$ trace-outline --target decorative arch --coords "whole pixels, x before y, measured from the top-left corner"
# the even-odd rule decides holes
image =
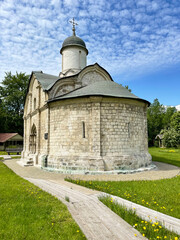
[[[36,152],[36,147],[37,137],[37,133],[35,124],[34,123],[31,129],[30,137],[29,142],[30,142],[29,147],[30,153],[35,154]]]
[[[49,98],[54,98],[65,94],[75,89],[75,79],[73,78],[64,78],[66,79],[61,79],[61,80],[55,83],[55,84],[51,90],[49,96]]]
[[[99,81],[113,81],[111,77],[108,72],[99,65],[100,64],[95,63],[94,65],[90,65],[86,67],[79,73],[78,78],[78,82],[81,82],[82,84],[82,86],[86,86],[90,84],[95,83]]]

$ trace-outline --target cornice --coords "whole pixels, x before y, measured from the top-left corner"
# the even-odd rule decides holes
[[[42,107],[37,109],[32,112],[27,114],[27,115],[22,118],[25,120],[26,120],[31,117],[47,109],[48,108],[48,104],[46,104]]]

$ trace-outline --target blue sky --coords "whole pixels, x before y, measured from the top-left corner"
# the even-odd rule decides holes
[[[180,105],[180,1],[178,0],[112,0],[13,0],[0,0],[0,83],[4,77],[4,72],[11,71],[14,75],[16,71],[30,74],[32,70],[41,70],[46,73],[58,75],[61,70],[61,56],[59,53],[63,40],[72,34],[71,26],[68,22],[73,16],[78,23],[76,34],[84,40],[89,51],[88,60],[88,64],[98,63],[108,71],[116,82],[129,86],[134,94],[151,102],[156,98],[164,105]]]

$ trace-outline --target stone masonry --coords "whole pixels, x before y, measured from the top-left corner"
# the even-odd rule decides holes
[[[144,103],[135,102],[131,100],[113,99],[98,97],[91,97],[85,99],[67,100],[52,103],[50,109],[50,147],[48,162],[49,167],[53,167],[57,169],[61,168],[68,169],[69,167],[75,170],[85,169],[94,171],[128,169],[134,169],[147,166],[151,163],[151,158],[148,153],[147,138],[147,134],[146,107]],[[85,125],[85,137],[83,137],[83,122]]]

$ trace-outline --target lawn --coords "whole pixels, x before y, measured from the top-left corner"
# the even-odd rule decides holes
[[[150,149],[149,147],[149,152],[152,156],[152,160],[155,161],[162,162],[174,165],[180,167],[180,149],[176,149],[172,148],[168,149],[169,148],[161,148],[151,147]]]
[[[167,179],[150,181],[119,181],[121,182],[113,181],[107,181],[109,182],[101,181],[87,181],[67,179],[65,180],[78,184],[82,185],[86,187],[94,189],[114,195],[118,196],[131,201],[142,205],[158,211],[175,217],[180,218],[180,175],[171,179]],[[149,152],[150,152],[154,161],[159,161],[175,165],[180,167],[180,149],[164,149],[158,148],[152,147],[154,148],[149,148]]]
[[[147,207],[158,211],[172,216],[180,219],[180,175],[171,179],[167,179],[150,181],[140,180],[142,181],[107,181],[109,182],[101,181],[86,181],[80,180],[66,179],[66,180],[86,187],[104,192],[117,196],[121,197],[128,200]]]
[[[142,220],[141,218],[137,216],[135,210],[127,210],[125,206],[123,206],[119,205],[116,201],[113,200],[113,198],[103,196],[98,198],[101,201],[108,207],[132,226],[142,234],[142,235],[150,240],[160,239],[173,240],[178,240],[178,235],[175,233],[171,232],[163,227],[158,221],[154,222],[149,217],[149,221]],[[137,236],[136,233],[135,236]]]
[[[8,153],[4,151],[0,151],[0,155],[8,155],[8,154]],[[9,154],[10,155],[18,155],[17,152],[12,153],[14,152],[10,153]],[[19,154],[19,157],[21,157],[21,154]]]
[[[70,240],[77,240],[86,239],[79,227],[72,218],[66,206],[56,198],[40,189],[27,181],[18,176],[9,169],[0,161],[0,239],[7,240],[11,239],[16,240],[20,240],[24,239],[28,240],[32,240],[36,239],[41,240],[51,240],[55,239]]]

